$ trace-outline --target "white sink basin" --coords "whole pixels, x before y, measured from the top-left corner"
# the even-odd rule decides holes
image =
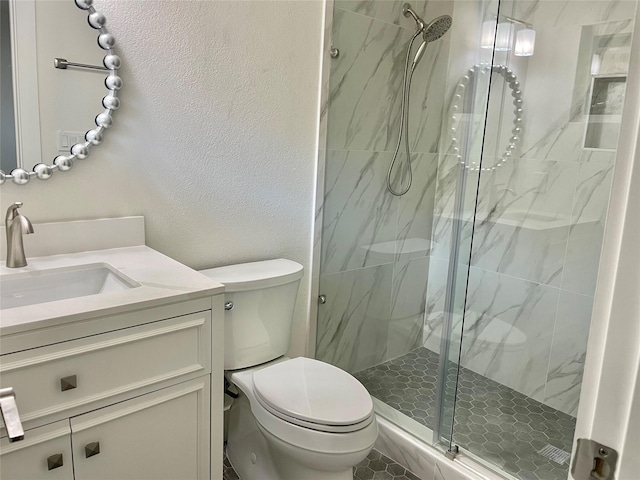
[[[40,270],[0,275],[0,310],[8,309],[61,300],[119,291],[139,287],[139,283],[131,279],[106,263],[95,263],[83,265]]]

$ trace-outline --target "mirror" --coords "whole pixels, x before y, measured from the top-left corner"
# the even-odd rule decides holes
[[[118,94],[123,82],[117,74],[122,61],[114,52],[115,38],[106,30],[106,17],[94,8],[92,0],[0,0],[0,52],[1,80],[0,123],[1,127],[0,147],[1,157],[0,184],[9,180],[18,185],[24,185],[34,179],[47,180],[57,171],[68,171],[76,161],[86,159],[94,147],[102,143],[106,130],[113,125],[113,112],[121,106]]]

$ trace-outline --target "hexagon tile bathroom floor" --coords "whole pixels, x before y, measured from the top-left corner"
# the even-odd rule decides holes
[[[240,480],[238,475],[233,468],[226,454],[226,449],[225,447],[223,466],[223,480]]]
[[[575,425],[575,418],[549,407],[507,387],[461,367],[458,389],[458,399],[455,412],[454,443],[495,464],[520,480],[566,480],[569,466],[568,454],[571,450]],[[436,386],[439,356],[423,346],[403,356],[354,374],[367,388],[372,395],[409,417],[432,429],[435,410]]]
[[[374,449],[368,456],[368,457],[357,465],[354,470],[354,480],[420,480],[420,478]],[[234,471],[225,453],[224,463],[223,480],[239,480],[239,475]]]

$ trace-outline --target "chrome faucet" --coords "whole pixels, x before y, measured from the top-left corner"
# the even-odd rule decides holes
[[[17,212],[18,208],[22,207],[23,202],[16,202],[7,209],[5,220],[7,243],[7,254],[6,267],[11,268],[17,268],[27,266],[23,243],[23,234],[31,234],[34,232],[33,227],[29,219],[25,216]]]

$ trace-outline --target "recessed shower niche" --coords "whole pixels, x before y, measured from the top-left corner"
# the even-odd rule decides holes
[[[617,146],[626,87],[626,72],[629,60],[631,39],[628,22],[611,22],[613,23],[585,27],[583,34],[592,38],[591,45],[591,63],[590,67],[591,79],[586,113],[587,119],[585,131],[584,144],[584,149],[615,150]],[[608,31],[616,33],[604,33]]]

